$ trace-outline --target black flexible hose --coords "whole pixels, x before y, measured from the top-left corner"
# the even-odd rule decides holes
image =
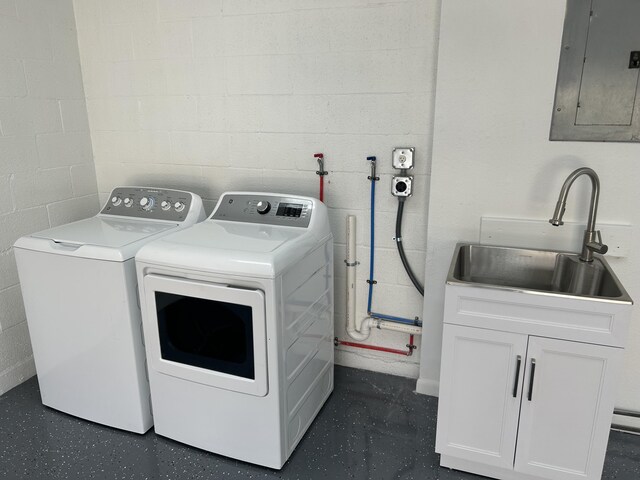
[[[412,270],[403,248],[401,230],[404,204],[405,198],[401,197],[398,197],[398,207],[396,219],[396,227],[395,232],[397,248],[404,267],[411,281],[422,296],[424,296],[424,287],[422,286]]]

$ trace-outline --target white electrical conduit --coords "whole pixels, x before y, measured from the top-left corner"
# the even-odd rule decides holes
[[[346,312],[346,327],[348,335],[355,340],[362,341],[368,339],[372,327],[381,329],[401,332],[409,334],[419,335],[423,332],[421,327],[401,324],[367,317],[358,322],[356,318],[356,292],[355,288],[357,259],[356,261],[356,217],[353,215],[348,215],[346,219],[347,239],[346,264],[347,273]]]

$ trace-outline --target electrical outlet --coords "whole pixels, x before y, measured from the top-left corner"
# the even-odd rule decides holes
[[[394,176],[392,180],[392,195],[399,197],[407,197],[412,195],[412,184],[413,176]]]
[[[415,148],[413,147],[398,147],[393,150],[392,160],[393,168],[405,170],[413,168],[413,163]]]

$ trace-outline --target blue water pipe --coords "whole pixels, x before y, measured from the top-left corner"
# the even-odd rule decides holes
[[[415,326],[422,326],[422,322],[418,319],[411,319],[372,312],[373,289],[374,281],[374,263],[375,241],[375,185],[377,180],[375,167],[376,157],[372,156],[366,159],[371,162],[371,172],[370,179],[371,183],[370,204],[370,246],[369,285],[367,309],[367,313],[370,317],[397,323]]]

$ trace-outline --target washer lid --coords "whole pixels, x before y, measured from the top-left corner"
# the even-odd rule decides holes
[[[137,220],[110,218],[98,216],[24,236],[18,239],[14,245],[15,248],[53,254],[108,261],[123,262],[133,258],[142,245],[178,228],[177,224]]]
[[[175,223],[173,224],[145,221],[135,221],[120,219],[114,219],[102,217],[94,217],[87,219],[53,228],[32,234],[33,237],[51,240],[58,243],[77,245],[90,245],[109,248],[121,248],[125,246],[176,227]]]

